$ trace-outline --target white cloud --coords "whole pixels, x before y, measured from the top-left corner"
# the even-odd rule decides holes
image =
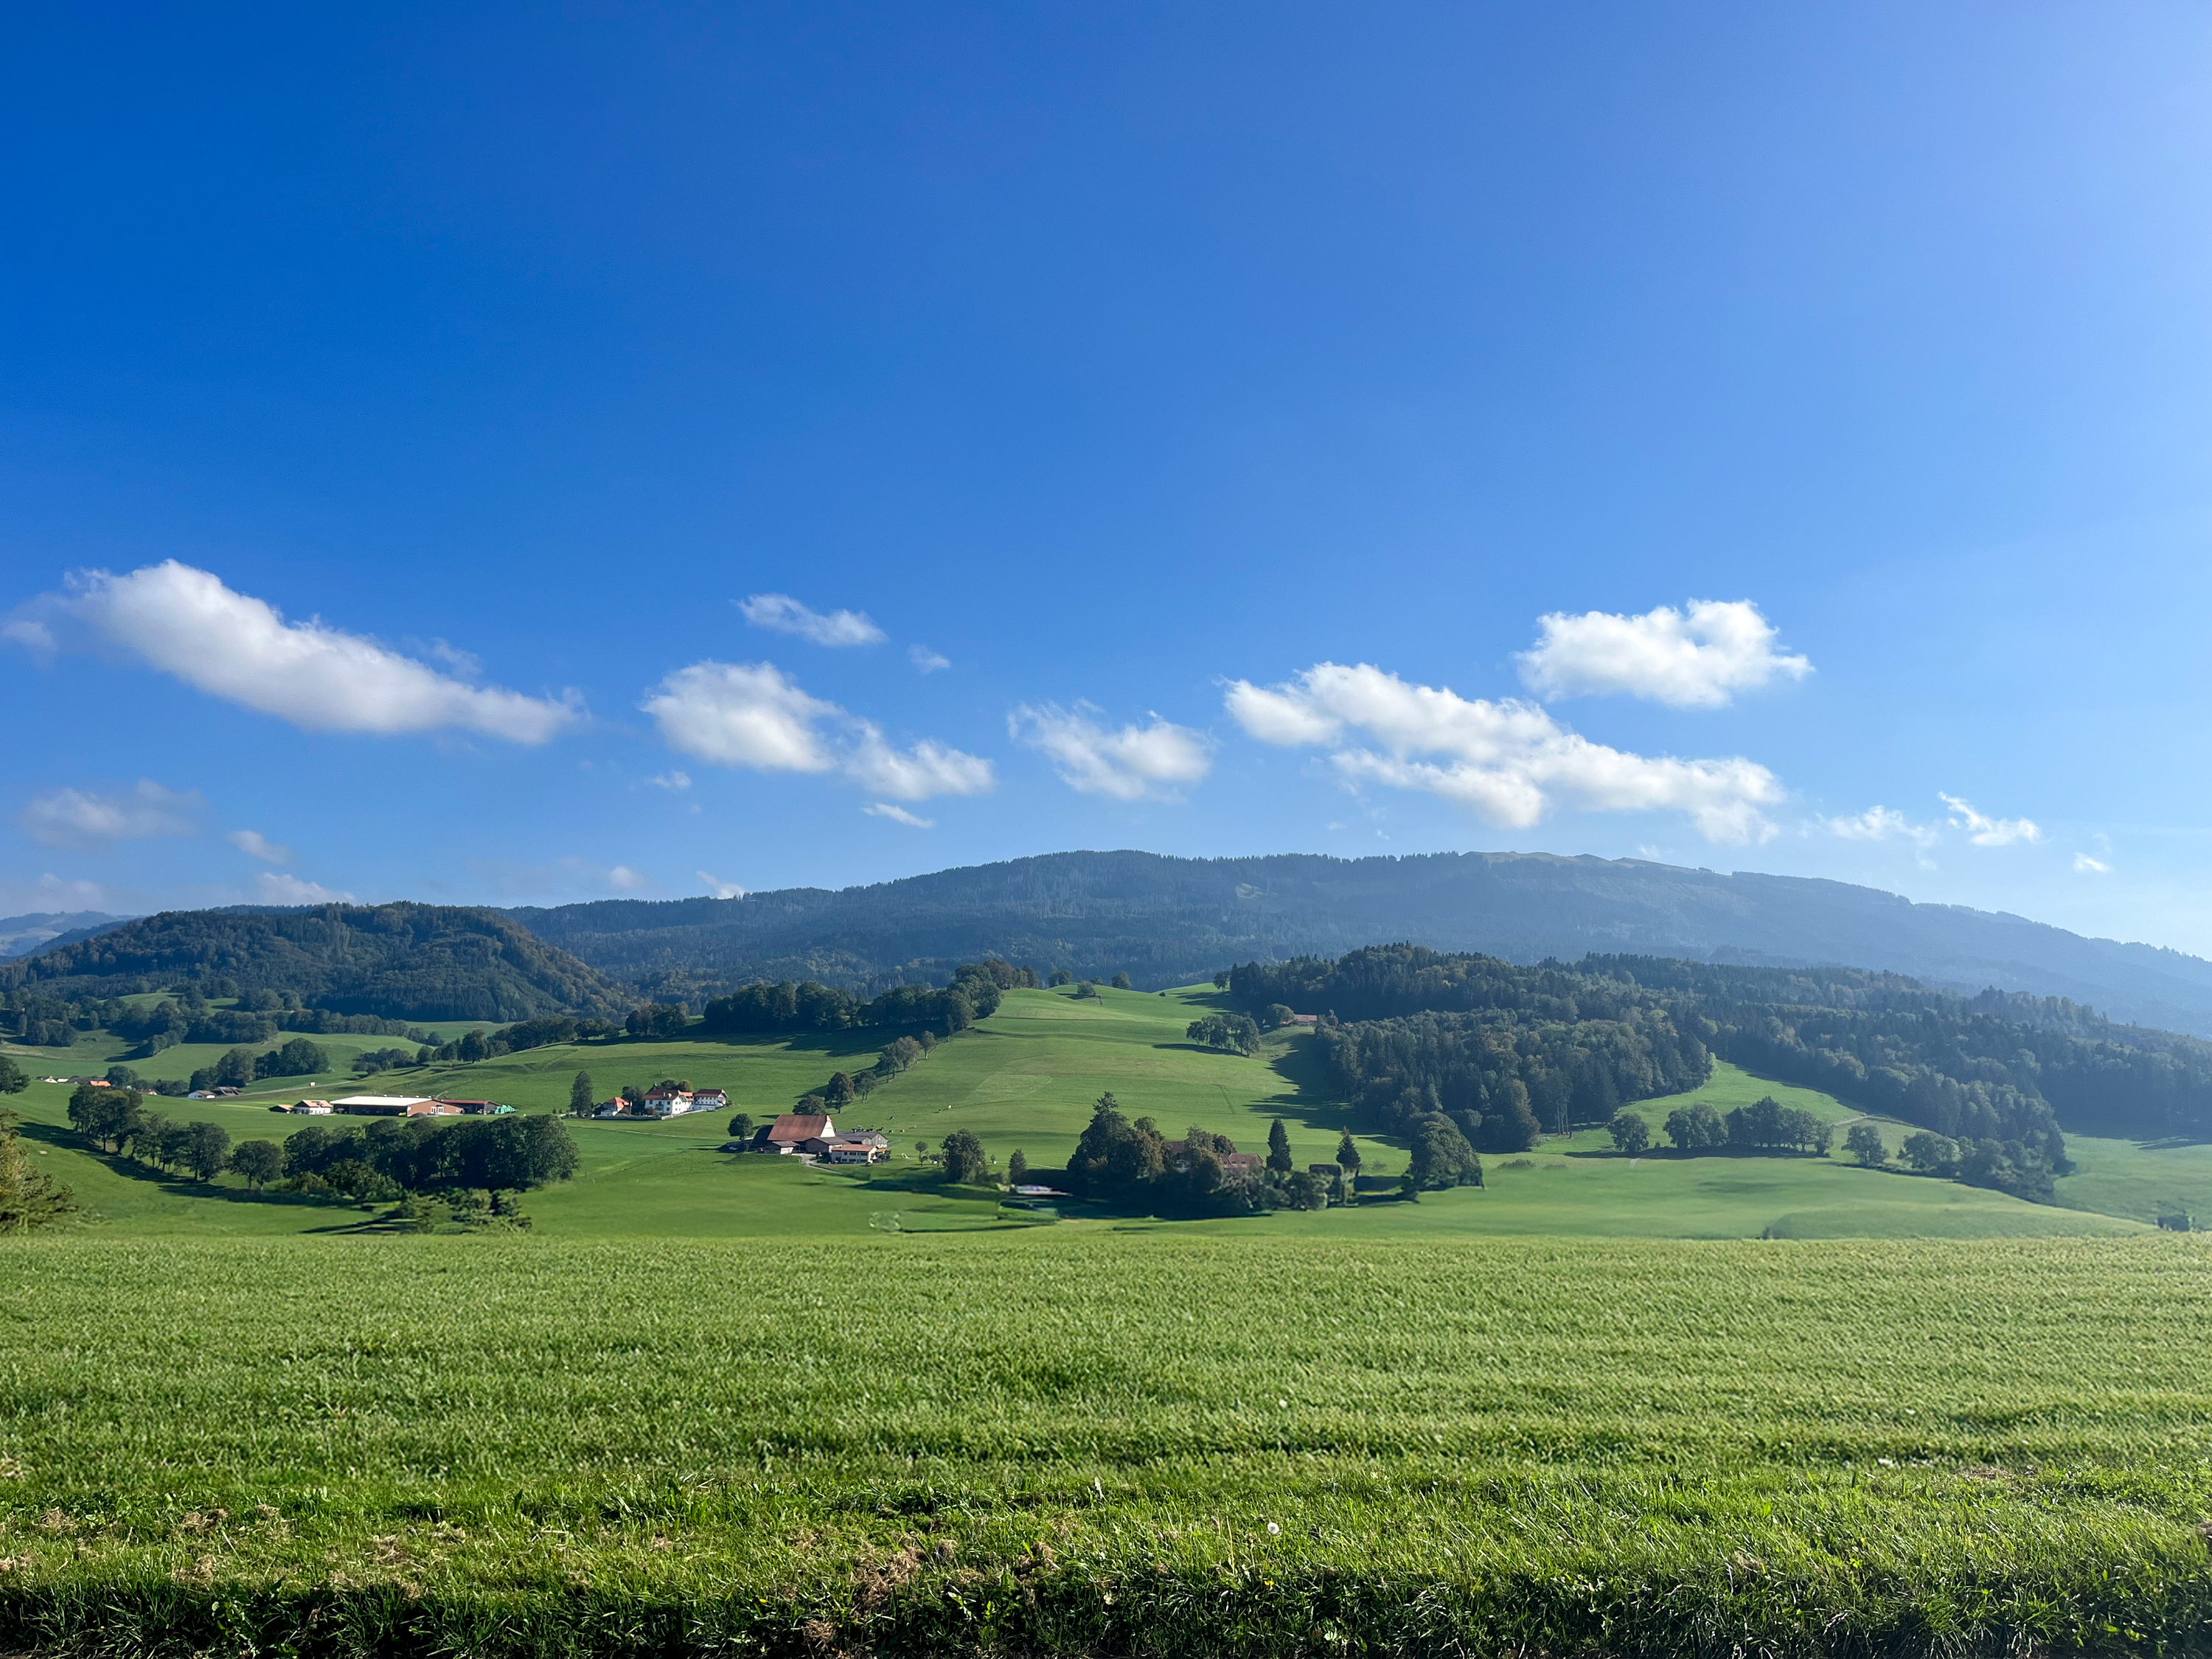
[[[33,798],[17,820],[27,834],[44,845],[82,850],[102,850],[120,841],[191,836],[197,828],[189,814],[203,804],[198,793],[172,792],[149,780],[142,780],[129,794],[112,796],[64,788]]]
[[[725,881],[703,870],[694,872],[714,896],[723,899],[744,898],[748,890],[737,884]]]
[[[16,618],[0,625],[0,639],[24,648],[42,660],[51,659],[58,648],[58,643],[52,629],[44,623],[34,618]]]
[[[530,697],[502,688],[471,685],[359,635],[345,633],[314,619],[291,623],[265,601],[233,591],[214,574],[172,560],[119,576],[96,570],[72,577],[73,593],[53,602],[54,609],[88,626],[96,635],[204,692],[289,720],[301,729],[387,735],[442,729],[465,730],[526,744],[543,744],[580,718],[575,702]]]
[[[890,820],[914,828],[927,830],[934,827],[934,820],[921,817],[903,808],[884,802],[871,802],[861,809],[865,813]]]
[[[1897,839],[1907,840],[1923,848],[1932,846],[1941,836],[1938,826],[1915,823],[1896,810],[1876,805],[1855,816],[1817,819],[1818,824],[1828,833],[1845,840],[1879,842]]]
[[[836,705],[810,697],[771,664],[730,665],[705,660],[672,672],[641,708],[656,720],[665,740],[678,750],[713,763],[766,770],[824,772],[836,764],[816,730],[817,723],[842,713]]]
[[[952,665],[950,659],[921,643],[915,643],[910,647],[908,653],[910,660],[916,669],[924,675],[950,668]]]
[[[668,773],[651,776],[647,781],[651,784],[675,793],[690,789],[692,781],[685,772],[672,769]]]
[[[0,879],[0,910],[8,914],[61,912],[88,909],[117,912],[129,902],[124,896],[96,882],[82,879],[64,880],[48,872],[30,883]]]
[[[257,876],[256,884],[261,902],[275,905],[303,906],[356,902],[352,892],[334,890],[288,874],[264,871]]]
[[[872,723],[860,724],[860,739],[844,762],[846,775],[871,792],[907,800],[920,800],[944,795],[973,795],[990,792],[995,781],[989,761],[923,739],[904,752],[890,749]]]
[[[2044,833],[2037,823],[2025,818],[1999,819],[1984,815],[1962,799],[1940,793],[1938,797],[1951,811],[1953,826],[1969,831],[1969,841],[1978,846],[1999,847],[2022,842],[2032,843],[2042,841]]]
[[[749,624],[800,637],[817,645],[834,647],[871,645],[882,642],[887,635],[866,613],[841,609],[826,614],[815,611],[788,595],[765,592],[736,602]]]
[[[1783,799],[1782,787],[1767,769],[1741,757],[1690,760],[1640,756],[1598,744],[1562,726],[1542,708],[1516,700],[1465,699],[1447,689],[1413,684],[1371,665],[1322,663],[1274,689],[1234,681],[1224,694],[1228,710],[1253,737],[1283,746],[1329,746],[1332,762],[1348,785],[1374,782],[1437,794],[1506,828],[1532,827],[1557,805],[1600,811],[1671,811],[1684,812],[1707,839],[1732,844],[1765,841],[1777,832],[1760,809]]]
[[[1090,718],[1102,711],[1085,702],[1068,710],[1056,704],[1018,706],[1008,717],[1009,734],[1047,756],[1064,781],[1079,792],[1132,801],[1148,798],[1175,799],[1176,791],[1199,784],[1211,771],[1212,743],[1204,733],[1152,717],[1150,726],[1127,725],[1113,730]]]
[[[2076,872],[2108,873],[2111,868],[2110,864],[2083,853],[2076,853],[2074,861],[2074,868]]]
[[[1777,678],[1802,678],[1812,670],[1807,657],[1778,652],[1776,631],[1751,601],[1718,602],[1692,601],[1684,612],[1665,605],[1637,617],[1595,611],[1577,615],[1553,612],[1539,618],[1540,640],[1518,658],[1524,683],[1541,696],[1624,693],[1685,708],[1725,706],[1735,693],[1758,689]]]
[[[714,763],[771,771],[839,772],[873,793],[908,800],[988,793],[995,784],[991,762],[927,739],[902,750],[891,747],[878,726],[830,702],[811,697],[771,664],[730,665],[708,661],[672,672],[641,708],[654,717],[666,742],[679,751]]]
[[[617,865],[611,869],[607,876],[608,884],[613,890],[622,892],[635,891],[651,885],[650,878],[625,866]]]
[[[252,857],[271,864],[283,865],[289,862],[294,855],[291,847],[273,842],[253,830],[241,829],[231,832],[227,838],[234,847]]]

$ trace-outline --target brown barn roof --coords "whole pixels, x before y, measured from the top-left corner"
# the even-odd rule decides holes
[[[823,1138],[835,1133],[830,1118],[823,1115],[786,1114],[778,1117],[768,1132],[766,1138],[770,1144],[794,1143]]]

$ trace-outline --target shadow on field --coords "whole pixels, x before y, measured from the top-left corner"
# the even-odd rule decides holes
[[[227,1187],[153,1169],[121,1155],[108,1153],[84,1142],[72,1131],[56,1126],[26,1121],[16,1127],[23,1139],[70,1150],[90,1158],[116,1176],[159,1188],[170,1195],[239,1203],[329,1211],[344,1203],[314,1195]]]

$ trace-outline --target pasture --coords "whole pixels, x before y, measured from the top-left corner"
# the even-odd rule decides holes
[[[2194,1650],[2212,1632],[2202,1522],[2212,1508],[2212,1248],[2191,1237],[1979,1243],[1618,1243],[1432,1237],[1406,1243],[1035,1231],[999,1237],[880,1236],[801,1243],[374,1238],[321,1243],[45,1237],[0,1251],[0,1648],[513,1653],[559,1651],[1584,1652]]]

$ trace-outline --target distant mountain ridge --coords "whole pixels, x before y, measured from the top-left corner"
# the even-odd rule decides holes
[[[70,1000],[112,997],[191,981],[226,981],[240,991],[293,992],[308,1007],[410,1020],[479,1019],[507,1022],[559,1012],[616,1013],[635,999],[595,970],[495,909],[402,903],[372,906],[329,905],[296,909],[240,908],[169,912],[133,921],[0,967],[0,989]]]
[[[733,899],[618,900],[506,913],[605,974],[660,995],[698,998],[756,979],[810,978],[860,991],[947,977],[954,963],[988,955],[1083,975],[1127,971],[1141,987],[1188,982],[1236,962],[1279,960],[1399,940],[1526,962],[1599,952],[1648,954],[1750,964],[1844,966],[1900,971],[1936,986],[2069,997],[2119,1020],[2212,1036],[2212,962],[2159,947],[2092,939],[2007,914],[1914,902],[1878,890],[1821,879],[1692,869],[1638,860],[1484,852],[1347,860],[1306,854],[1200,860],[1121,850],[1048,854],[842,890],[789,889]]]
[[[27,956],[54,945],[88,937],[135,918],[94,911],[63,913],[35,913],[0,919],[0,962]]]

